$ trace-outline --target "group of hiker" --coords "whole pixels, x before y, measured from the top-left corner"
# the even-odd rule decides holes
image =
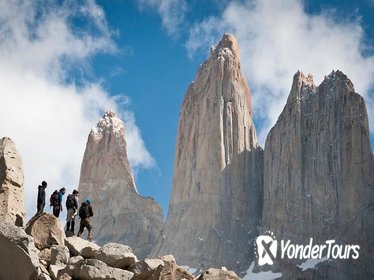
[[[82,202],[79,208],[79,193],[77,190],[73,190],[73,192],[67,196],[65,205],[67,210],[67,216],[66,231],[72,232],[74,234],[75,221],[75,217],[78,215],[80,218],[80,225],[77,237],[83,233],[85,227],[88,231],[88,240],[91,241],[92,239],[92,226],[89,218],[93,216],[93,211],[91,203],[91,199],[89,198]],[[59,219],[60,212],[63,211],[63,197],[67,191],[64,187],[59,190],[55,190],[52,194],[50,198],[50,207],[52,207],[53,215]],[[46,202],[46,194],[45,190],[47,187],[47,182],[43,181],[38,187],[37,208],[37,215],[43,213]]]

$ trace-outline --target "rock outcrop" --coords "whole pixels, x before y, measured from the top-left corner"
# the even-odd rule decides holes
[[[24,183],[23,167],[21,157],[17,151],[14,142],[10,139],[6,137],[0,139],[0,217],[19,226],[23,226],[25,218],[24,193],[23,183]]]
[[[27,234],[33,237],[35,245],[39,250],[44,250],[42,249],[48,248],[55,244],[56,245],[63,245],[66,237],[63,227],[59,219],[52,215],[47,213],[43,213],[40,215],[36,215],[28,222],[25,230]]]
[[[14,225],[14,224],[1,219],[0,226],[0,279],[35,279],[40,274],[38,251],[35,247],[33,242],[33,238],[26,234],[24,230]]]
[[[203,270],[209,267],[218,267],[225,266],[240,273],[249,266],[252,259],[253,247],[253,239],[256,235],[262,210],[262,176],[263,152],[257,141],[255,128],[252,119],[250,92],[240,67],[238,42],[231,34],[225,34],[216,48],[212,48],[209,59],[200,67],[195,80],[189,87],[185,96],[179,118],[179,126],[175,153],[173,186],[168,215],[163,235],[152,255],[173,254],[179,263]]]
[[[140,196],[137,191],[127,155],[123,121],[116,117],[114,112],[107,111],[96,127],[92,129],[89,135],[81,169],[79,189],[81,199],[91,198],[95,216],[92,218],[93,230],[93,238],[97,243],[102,244],[109,242],[117,242],[127,244],[135,250],[136,255],[142,258],[147,256],[156,243],[163,225],[163,217],[162,210],[153,199]]]
[[[373,236],[374,186],[374,163],[369,134],[367,114],[363,98],[355,92],[352,82],[340,71],[333,72],[316,88],[311,76],[306,77],[300,72],[296,73],[288,100],[277,122],[268,135],[266,140],[264,162],[264,205],[262,231],[271,230],[278,239],[289,239],[295,244],[308,244],[311,236],[316,244],[324,244],[325,240],[334,239],[339,244],[359,244],[361,248],[359,260],[336,261],[332,264],[320,264],[321,268],[329,265],[329,269],[320,269],[318,273],[325,273],[326,279],[367,279],[373,276],[373,252],[370,257],[368,252],[374,248],[369,236]],[[322,279],[320,274],[316,279]]]

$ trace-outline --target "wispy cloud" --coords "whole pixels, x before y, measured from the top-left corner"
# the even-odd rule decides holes
[[[71,78],[72,70],[85,71],[85,65],[89,65],[90,58],[99,52],[117,52],[116,46],[106,22],[104,11],[92,1],[86,1],[78,5],[71,1],[65,1],[61,5],[51,1],[48,5],[41,5],[39,1],[1,1],[0,6],[0,98],[1,102],[0,119],[0,136],[9,136],[14,140],[23,160],[25,175],[26,207],[29,217],[33,214],[36,206],[35,194],[39,183],[43,180],[48,181],[50,191],[66,185],[69,191],[77,187],[81,162],[88,134],[106,109],[112,108],[123,117],[131,116],[125,119],[130,162],[134,168],[148,168],[154,163],[153,158],[146,149],[139,129],[132,114],[128,109],[126,97],[113,97],[97,82],[91,82],[83,78],[78,84],[65,82]],[[81,20],[79,26],[74,26],[74,21],[78,16]]]
[[[192,27],[190,31],[189,39],[186,45],[190,55],[201,49],[206,49],[217,42],[224,32],[231,32],[238,37],[241,51],[241,63],[252,92],[254,111],[258,126],[260,140],[263,144],[268,131],[273,126],[285,104],[291,85],[293,74],[298,70],[313,74],[317,84],[321,82],[324,76],[330,73],[332,69],[341,70],[349,76],[355,85],[356,91],[365,97],[369,114],[371,129],[374,129],[374,96],[372,92],[374,79],[374,57],[362,55],[366,48],[364,44],[365,35],[359,21],[346,21],[336,18],[333,13],[327,12],[317,15],[311,15],[304,12],[303,2],[298,0],[275,1],[267,0],[257,1],[232,1],[220,16],[208,18]]]
[[[160,16],[162,21],[162,25],[164,26],[166,30],[169,35],[174,36],[177,32],[184,21],[187,10],[187,4],[185,0],[135,0],[138,2],[140,9],[152,9],[157,11]]]

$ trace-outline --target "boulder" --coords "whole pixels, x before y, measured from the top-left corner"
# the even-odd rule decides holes
[[[132,249],[128,246],[120,244],[114,243],[108,243],[101,247],[97,254],[96,259],[100,260],[112,267],[117,268],[125,269],[137,262],[137,257],[133,254]]]
[[[57,278],[59,279],[57,280],[72,280],[73,279],[69,274],[65,273]]]
[[[28,236],[23,229],[16,226],[12,223],[4,220],[0,220],[0,279],[35,279],[40,274],[38,253],[40,252],[35,247],[32,237]]]
[[[45,261],[49,263],[51,260],[51,250],[50,248],[46,248],[42,250],[39,253],[39,260],[41,261]]]
[[[85,260],[80,268],[78,278],[82,280],[99,280],[103,279],[108,280],[123,280],[132,279],[134,273],[124,270],[107,266],[105,263],[99,260],[90,259]]]
[[[18,226],[23,226],[25,218],[24,193],[24,178],[22,161],[20,156],[16,149],[15,145],[11,139],[5,137],[0,139],[0,217]]]
[[[48,274],[44,273],[41,273],[38,277],[37,279],[40,280],[52,280],[50,276],[49,277],[49,272]]]
[[[198,280],[228,280],[232,279],[237,280],[241,279],[232,271],[228,271],[227,269],[218,269],[210,268],[199,276],[197,279]]]
[[[65,246],[57,245],[53,245],[51,248],[51,262],[50,260],[51,265],[64,265],[68,264],[70,258],[70,254],[68,248]]]
[[[58,279],[61,279],[59,278],[64,276],[62,275],[69,275],[71,278],[76,279],[80,279],[79,276],[80,266],[77,266],[71,265],[70,264],[68,265],[62,269],[58,271]]]
[[[164,266],[160,272],[159,276],[160,277],[156,279],[172,279],[181,280],[179,279],[193,280],[194,278],[186,269],[177,265],[174,256],[170,255],[166,255],[159,258],[164,261]]]
[[[82,239],[83,238],[73,236],[65,239],[65,243],[68,248],[70,252],[73,256],[77,256],[80,255],[85,258],[96,258],[97,253],[100,249],[100,246],[92,242]]]
[[[142,260],[138,262],[134,265],[128,269],[135,274],[133,280],[146,280],[169,279],[181,279],[192,280],[195,278],[183,268],[176,264],[174,256],[170,255],[165,256],[156,258],[157,259],[148,259]]]
[[[64,269],[66,266],[67,265],[59,264],[57,265],[50,265],[49,268],[50,277],[54,280],[57,280],[58,278],[59,271]]]
[[[31,235],[34,239],[34,243],[36,247],[40,250],[42,250],[46,248],[50,248],[53,244],[60,245],[64,245],[64,239],[66,238],[63,227],[59,219],[52,215],[47,213],[43,213],[40,215],[35,215],[28,223],[25,230],[27,234]]]
[[[158,275],[159,276],[161,271],[164,266],[164,261],[160,259],[145,259],[135,263],[134,265],[129,268],[129,272],[130,271],[134,273],[134,280],[151,279],[158,279]]]
[[[76,257],[71,257],[69,261],[69,265],[77,266],[77,267],[81,265],[83,263],[84,259],[82,256],[74,256]]]

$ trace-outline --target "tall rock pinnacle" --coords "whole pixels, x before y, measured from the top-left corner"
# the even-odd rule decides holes
[[[118,242],[129,245],[133,248],[138,257],[143,258],[147,256],[155,245],[163,225],[163,217],[162,210],[153,199],[140,196],[137,191],[127,155],[123,121],[116,117],[115,112],[107,111],[99,122],[90,132],[87,143],[81,168],[81,173],[79,186],[80,200],[91,198],[94,210],[93,225],[93,236],[95,241],[102,244],[106,242]]]
[[[261,214],[262,176],[263,153],[257,142],[256,134],[251,115],[251,99],[249,90],[240,68],[238,43],[233,35],[225,34],[216,48],[212,48],[209,59],[203,63],[197,74],[196,79],[189,87],[185,96],[179,118],[179,126],[175,153],[173,187],[168,215],[163,236],[153,254],[173,254],[179,263],[195,268],[201,268],[226,266],[240,273],[248,266],[252,258],[253,250],[252,246]]]
[[[18,226],[23,226],[25,219],[24,192],[24,177],[22,161],[20,156],[16,149],[14,142],[10,139],[6,137],[0,139],[0,211],[0,217]]]
[[[340,244],[359,244],[361,248],[359,260],[338,261],[333,264],[328,276],[318,273],[325,273],[325,269],[318,269],[315,279],[370,279],[373,275],[368,271],[374,269],[367,253],[374,244],[373,239],[371,246],[368,237],[374,235],[374,174],[374,164],[369,135],[367,114],[363,98],[355,92],[352,82],[340,71],[334,71],[316,88],[311,76],[306,77],[302,72],[296,73],[287,103],[277,122],[268,135],[266,140],[264,162],[264,205],[262,231],[273,231],[277,239],[291,240],[293,244],[308,244],[311,237],[317,245],[331,239]],[[296,279],[301,275],[289,275],[289,279]]]

